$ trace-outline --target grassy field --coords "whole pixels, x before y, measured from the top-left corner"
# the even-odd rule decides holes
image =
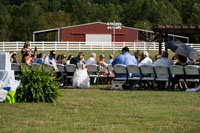
[[[69,87],[59,91],[60,95],[58,103],[22,103],[10,104],[0,103],[0,133],[18,132],[16,133],[28,132],[33,133],[40,132],[44,133],[49,132],[86,132],[131,132],[146,132],[151,133],[175,132],[179,133],[198,132],[200,131],[200,100],[199,93],[189,93],[178,91],[142,91],[138,90],[130,91],[115,91],[109,90],[110,86],[95,86],[95,85],[88,89],[72,89]]]

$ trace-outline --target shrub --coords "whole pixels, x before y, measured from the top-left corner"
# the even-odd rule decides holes
[[[22,66],[22,74],[20,77],[21,83],[16,93],[16,98],[17,102],[53,102],[57,101],[58,95],[59,84],[60,84],[57,80],[56,82],[56,77],[55,72],[49,71],[43,71],[42,69],[42,65],[36,67],[35,71],[32,71],[32,68],[27,66]]]

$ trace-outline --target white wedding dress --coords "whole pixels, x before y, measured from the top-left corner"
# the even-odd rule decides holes
[[[83,70],[82,67],[83,64],[81,63],[77,63],[77,68],[74,74],[73,79],[73,88],[89,88],[90,86],[90,79],[89,77],[86,69]]]

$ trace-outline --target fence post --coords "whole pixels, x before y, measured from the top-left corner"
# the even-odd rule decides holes
[[[92,51],[92,42],[90,42],[90,51]]]
[[[57,45],[56,40],[54,44],[55,46],[55,52],[57,49]]]
[[[5,51],[4,45],[5,45],[3,41],[3,51]]]
[[[67,51],[69,51],[69,42],[67,40]]]
[[[156,44],[157,43],[153,42],[154,48],[154,52],[156,50],[155,46]]]
[[[44,51],[44,40],[42,43],[42,51]]]
[[[102,52],[103,50],[103,42],[101,43],[102,47]]]
[[[146,42],[142,42],[144,43],[144,51],[146,51]]]
[[[18,51],[18,40],[16,43],[16,51]]]
[[[79,43],[79,52],[81,49],[80,40]]]

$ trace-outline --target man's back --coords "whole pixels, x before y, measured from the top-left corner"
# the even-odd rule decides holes
[[[171,60],[167,58],[163,58],[156,60],[154,63],[154,65],[158,65],[157,66],[159,65],[164,66],[170,66],[174,64],[175,63]]]
[[[127,65],[132,64],[137,64],[137,60],[132,56],[128,53],[123,53],[119,55],[113,60],[112,65],[119,64]]]
[[[91,57],[87,60],[86,64],[96,64],[96,62],[94,58],[92,57]]]

